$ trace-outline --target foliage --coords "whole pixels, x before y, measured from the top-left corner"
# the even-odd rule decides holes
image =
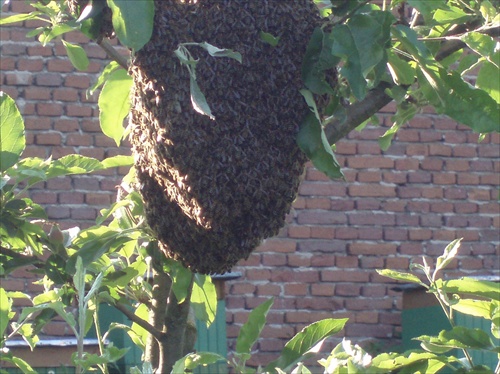
[[[498,35],[499,5],[497,0],[376,1],[315,0],[324,17],[324,23],[314,31],[303,59],[302,74],[304,85],[302,93],[311,110],[301,125],[297,141],[317,168],[333,178],[343,177],[331,145],[356,127],[360,130],[370,121],[376,124],[375,112],[393,99],[397,107],[392,126],[380,139],[381,149],[387,149],[398,130],[426,106],[431,105],[437,113],[446,115],[481,133],[499,131],[500,86],[498,82],[500,55],[494,36]],[[26,196],[29,188],[48,179],[133,164],[129,157],[113,157],[103,161],[72,154],[57,160],[21,157],[25,144],[23,121],[12,99],[3,93],[0,97],[1,180],[0,213],[0,277],[27,266],[40,274],[44,292],[34,297],[0,289],[0,348],[8,340],[20,334],[33,348],[43,327],[56,316],[63,317],[80,342],[73,361],[81,371],[97,366],[105,373],[108,365],[125,353],[116,347],[100,345],[100,355],[88,355],[83,352],[82,339],[93,323],[100,341],[105,341],[110,331],[101,333],[96,316],[100,303],[109,303],[134,322],[131,327],[114,324],[109,329],[124,328],[137,345],[147,350],[149,333],[160,342],[164,333],[147,319],[153,303],[158,300],[154,290],[155,281],[166,274],[172,284],[170,290],[180,304],[190,300],[196,316],[209,324],[214,320],[215,290],[209,277],[194,275],[177,263],[162,257],[144,222],[141,199],[133,189],[133,172],[124,178],[118,201],[102,211],[94,226],[84,230],[77,228],[60,230],[58,224],[49,221],[42,207]],[[70,32],[82,32],[107,50],[115,60],[106,67],[89,92],[100,90],[99,104],[101,129],[118,144],[127,133],[122,124],[130,109],[129,96],[131,80],[127,73],[127,61],[113,51],[99,35],[106,5],[112,10],[112,23],[119,41],[133,52],[142,49],[153,32],[154,0],[132,2],[121,0],[92,1],[76,15],[71,13],[63,0],[30,1],[33,12],[1,18],[0,25],[36,20],[45,24],[27,33],[45,45],[60,39],[75,69],[86,70],[89,61],[83,48],[66,40],[65,35]],[[444,350],[476,348],[498,352],[498,348],[480,332],[457,327],[436,337],[418,337],[426,351],[379,355],[371,359],[361,348],[346,341],[335,348],[329,357],[319,362],[327,372],[403,372],[449,370],[482,372],[472,362],[441,355]],[[455,241],[438,261],[434,273],[427,264],[414,266],[428,277],[426,283],[414,274],[385,271],[381,273],[396,279],[420,284],[436,295],[451,322],[455,311],[492,320],[493,334],[498,338],[499,319],[498,292],[491,284],[467,279],[444,281],[436,275],[454,256],[459,244]],[[340,331],[346,320],[325,320],[307,327],[289,342],[278,359],[262,370],[309,372],[302,362],[324,338]],[[272,302],[268,301],[253,311],[240,333],[231,364],[237,372],[254,372],[246,365]],[[210,117],[210,108],[196,82],[195,61],[189,53],[188,46],[202,47],[213,57],[244,58],[235,51],[221,49],[206,42],[193,44],[180,41],[177,57],[190,73],[193,106]],[[222,357],[201,352],[186,356],[175,365],[176,372],[215,362]],[[0,359],[12,362],[25,373],[34,371],[25,361],[3,352]],[[22,310],[19,319],[14,320],[14,299],[24,298],[32,304]],[[280,37],[262,32],[261,39],[272,46],[280,42]],[[141,372],[152,372],[153,364],[145,361]],[[471,300],[456,296],[449,299],[448,294],[472,294]],[[477,71],[477,78],[471,85],[471,73]],[[410,17],[407,6],[415,8]],[[76,306],[76,315],[70,312]]]
[[[382,353],[373,357],[362,348],[345,339],[334,348],[327,357],[317,360],[327,374],[368,373],[493,373],[492,369],[480,363],[474,363],[469,350],[478,350],[498,354],[499,361],[494,373],[500,371],[500,295],[497,283],[466,278],[445,281],[438,275],[457,255],[461,239],[449,243],[436,263],[433,271],[424,256],[423,265],[415,263],[411,266],[417,274],[401,272],[385,269],[377,272],[398,281],[413,283],[426,288],[428,292],[434,294],[452,326],[451,330],[443,330],[436,336],[421,336],[413,338],[421,342],[422,350],[412,350],[402,353]],[[251,348],[256,341],[265,323],[266,315],[272,303],[272,299],[265,302],[253,310],[240,331],[232,361],[227,361],[237,373],[312,373],[303,362],[312,356],[317,357],[323,341],[341,330],[348,319],[326,319],[307,326],[286,344],[279,357],[264,368],[256,370],[246,367],[245,363],[250,357]],[[200,352],[187,355],[177,362],[174,373],[188,372],[198,366],[210,364],[225,358],[211,353]],[[491,333],[496,341],[492,339],[488,333],[480,329],[455,325],[454,312],[483,318],[491,322]],[[464,358],[456,358],[455,353],[462,350]],[[421,280],[422,273],[427,280]],[[469,296],[463,297],[463,292]]]

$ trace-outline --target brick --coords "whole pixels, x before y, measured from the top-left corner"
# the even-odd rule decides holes
[[[26,130],[34,131],[35,130],[50,130],[52,127],[52,121],[50,118],[38,117],[36,118],[26,118],[25,121],[25,126]]]
[[[382,257],[370,256],[364,256],[360,258],[360,267],[363,269],[382,269],[384,266],[384,261]]]
[[[335,256],[335,266],[339,267],[340,268],[358,268],[359,262],[358,256]]]
[[[61,143],[61,135],[58,133],[43,133],[41,134],[37,134],[35,137],[35,141],[37,145],[57,145]]]
[[[456,178],[456,174],[454,173],[449,173],[441,172],[443,173],[433,174],[433,183],[440,185],[450,185],[455,184],[457,183]]]
[[[332,296],[337,293],[336,292],[336,288],[340,285],[335,286],[335,288],[333,284],[321,283],[317,283],[319,284],[312,284],[311,287],[311,295],[314,296]]]
[[[52,73],[42,73],[36,75],[35,81],[38,86],[58,87],[62,85],[63,78],[60,74]]]
[[[315,254],[310,258],[311,266],[312,267],[316,268],[317,267],[330,267],[334,266],[335,262],[335,257],[331,255],[327,254]]]
[[[349,158],[347,164],[349,168],[360,169],[370,168],[383,169],[394,169],[394,160],[387,157],[379,156],[365,157],[361,157],[353,157]]]
[[[330,209],[331,201],[329,198],[323,198],[309,197],[305,199],[305,207],[308,209],[326,209],[326,210]]]
[[[97,209],[89,207],[85,207],[72,208],[71,211],[71,218],[75,220],[89,220],[93,221],[97,218],[98,214],[98,213]]]
[[[70,210],[68,207],[56,206],[50,206],[46,207],[46,212],[49,218],[52,219],[59,219],[70,218]]]
[[[369,281],[369,274],[367,273],[357,271],[353,270],[320,270],[320,277],[322,282],[358,282],[365,283]]]
[[[83,204],[84,202],[84,195],[83,193],[75,192],[61,192],[63,193],[58,193],[58,202],[61,204]]]
[[[305,196],[346,196],[346,187],[340,184],[326,183],[316,182],[318,183],[304,183],[300,186],[299,190],[299,194]]]
[[[47,70],[50,72],[66,73],[71,72],[75,70],[73,66],[69,60],[67,59],[55,58],[57,59],[50,59],[47,63]]]
[[[309,287],[307,284],[301,283],[285,283],[284,286],[284,291],[285,295],[296,296],[303,296],[307,295],[309,291]]]
[[[282,293],[282,289],[279,285],[273,284],[266,284],[262,285],[257,285],[257,296],[280,296]]]
[[[301,252],[314,253],[320,252],[329,253],[343,253],[345,250],[345,242],[342,240],[329,240],[313,239],[308,240],[299,242],[299,249]]]
[[[62,106],[58,104],[48,103],[37,103],[36,106],[37,114],[40,116],[61,116],[63,113],[63,108]]]
[[[343,224],[347,223],[347,218],[344,213],[339,213],[332,211],[318,211],[320,210],[312,211],[307,211],[300,211],[297,217],[297,221],[299,224],[322,225],[339,224]]]
[[[382,179],[382,175],[380,171],[361,171],[357,174],[357,178],[356,180],[361,183],[373,183],[380,182]]]
[[[353,227],[343,227],[339,228],[335,228],[335,238],[338,239],[342,239],[346,240],[351,239],[357,239],[359,235],[359,230]]]
[[[7,85],[22,86],[28,86],[32,84],[33,77],[31,73],[25,72],[17,72],[13,74],[8,73],[5,77],[6,83]]]
[[[45,88],[38,87],[34,86],[30,86],[30,87],[25,88],[24,95],[25,95],[25,99],[30,100],[50,100],[52,95],[51,96],[51,91]]]
[[[410,261],[408,258],[402,257],[389,257],[385,259],[385,269],[403,270],[407,270],[409,269]]]
[[[397,247],[395,244],[387,243],[368,243],[358,242],[356,243],[352,243],[348,244],[348,253],[354,255],[388,255],[397,253]]]
[[[311,226],[313,227],[309,227],[309,234],[311,238],[318,239],[334,239],[335,234],[335,230],[333,227],[315,226]]]
[[[361,185],[349,185],[348,190],[349,196],[354,197],[396,197],[396,192],[395,187],[379,185],[380,184],[365,184]]]
[[[85,134],[69,134],[66,138],[66,144],[72,146],[88,146],[92,145],[93,141],[93,137],[91,135]]]
[[[394,226],[395,222],[395,218],[394,214],[386,213],[378,213],[356,212],[351,212],[348,217],[349,224],[356,226],[361,225],[361,226],[368,225]]]
[[[35,59],[23,59],[17,60],[16,66],[17,70],[24,71],[28,71],[32,73],[35,72],[39,72],[43,70],[44,66],[44,60],[42,59],[37,58]],[[2,68],[3,66],[3,61],[2,63]],[[7,69],[10,70],[14,70],[12,69]],[[6,69],[8,68],[3,68]]]
[[[66,87],[70,87],[86,89],[90,87],[90,77],[83,75],[78,75],[74,74],[72,75],[68,75],[64,80],[64,86]]]
[[[354,322],[358,323],[367,324],[374,324],[378,323],[379,315],[379,313],[374,311],[362,311],[364,312],[359,312],[355,314]]]
[[[262,252],[273,252],[288,253],[295,252],[296,248],[296,244],[294,241],[283,239],[285,240],[275,239],[270,239],[265,241],[259,246],[258,250]]]
[[[356,284],[344,283],[340,283],[335,285],[335,295],[338,296],[359,296],[360,294],[361,286]]]
[[[273,282],[302,282],[313,283],[319,281],[319,272],[314,270],[284,269],[286,270],[275,270],[272,272],[270,280]]]
[[[88,117],[92,116],[92,108],[87,106],[83,106],[79,104],[68,104],[66,107],[66,114],[71,117]]]
[[[452,154],[454,157],[458,157],[473,158],[477,156],[477,152],[476,147],[469,145],[464,145],[455,145],[452,149]]]
[[[355,311],[360,310],[392,310],[392,299],[390,298],[379,299],[363,298],[350,298],[345,300],[345,305],[347,309]]]
[[[332,297],[306,297],[302,298],[297,298],[296,303],[298,309],[313,310],[336,310],[341,309],[341,305],[337,299]]]
[[[60,88],[55,90],[54,90],[53,94],[54,100],[61,101],[75,102],[78,101],[78,91],[77,91],[73,89]]]

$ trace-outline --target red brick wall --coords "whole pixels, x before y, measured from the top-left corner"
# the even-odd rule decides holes
[[[354,132],[337,145],[337,156],[345,169],[346,181],[330,181],[310,166],[286,226],[277,238],[268,240],[234,271],[242,271],[243,277],[227,285],[227,314],[229,345],[234,348],[236,335],[251,309],[272,295],[275,299],[262,339],[256,348],[261,350],[252,363],[266,363],[303,325],[328,317],[350,317],[344,335],[358,342],[376,340],[397,345],[401,330],[400,323],[401,295],[391,290],[393,283],[377,275],[375,269],[386,268],[406,270],[412,260],[424,255],[436,258],[448,242],[458,237],[465,237],[457,262],[453,262],[448,275],[492,273],[500,267],[498,253],[500,219],[498,201],[500,136],[487,136],[484,142],[477,144],[478,136],[455,122],[426,111],[400,131],[392,147],[385,153],[379,149],[377,139],[389,124],[393,107],[389,107],[380,113],[382,128],[369,127],[362,132]],[[25,155],[58,158],[71,152],[101,158],[130,151],[126,146],[118,148],[98,129],[97,96],[86,98],[86,92],[107,60],[100,48],[76,35],[68,36],[69,41],[84,43],[91,59],[89,72],[77,72],[71,66],[60,43],[43,47],[33,38],[25,38],[26,28],[16,27],[1,28],[1,88],[15,98],[25,118],[28,144]],[[105,172],[97,175],[58,179],[37,186],[32,192],[33,200],[45,205],[51,218],[66,227],[77,225],[84,227],[93,224],[98,212],[115,198],[115,186],[125,170]],[[33,288],[25,271],[17,279],[1,282],[10,289]],[[11,1],[16,12],[27,10],[23,1]],[[49,333],[62,334],[67,332],[62,322]],[[28,27],[39,26],[30,20]]]

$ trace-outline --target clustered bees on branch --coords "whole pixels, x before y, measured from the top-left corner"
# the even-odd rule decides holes
[[[132,56],[130,72],[134,80],[132,102],[130,139],[135,157],[139,191],[144,199],[147,222],[156,235],[166,256],[177,259],[193,271],[207,274],[225,272],[250,253],[264,238],[275,235],[282,226],[295,198],[306,159],[296,143],[297,128],[309,109],[299,91],[302,86],[301,63],[310,35],[319,22],[317,10],[310,0],[200,0],[196,1],[156,0],[153,35],[148,43]],[[227,48],[242,54],[242,63],[228,58],[213,58],[200,48],[193,47],[190,52],[199,61],[196,68],[197,82],[205,96],[213,114],[215,121],[195,111],[191,102],[189,74],[174,54],[180,43],[207,42],[219,48]],[[261,38],[262,31],[280,38],[274,47]]]

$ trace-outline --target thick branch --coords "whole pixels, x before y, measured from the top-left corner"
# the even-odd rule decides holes
[[[15,251],[9,249],[2,246],[0,246],[0,254],[19,260],[23,261],[23,265],[27,265],[30,264],[38,268],[42,268],[45,266],[45,262],[43,261],[39,258],[35,256],[29,255],[25,255]]]
[[[136,315],[124,304],[117,302],[113,306],[121,312],[130,320],[143,328],[156,338],[158,340],[164,339],[166,334],[160,330],[157,329],[152,325],[146,321]]]
[[[385,90],[394,86],[394,85],[383,81],[381,84],[369,92],[363,100],[350,105],[346,109],[345,116],[343,120],[335,118],[331,121],[325,124],[325,133],[330,144],[333,144],[348,135],[350,131],[354,130],[358,126],[375,114],[381,109],[392,101],[392,98],[385,94]],[[437,61],[442,60],[459,50],[465,47],[465,43],[457,39],[452,39],[442,43],[441,47],[435,57]],[[498,36],[500,33],[500,27],[496,26],[490,28],[478,29],[477,32],[492,36]]]
[[[153,280],[152,295],[151,308],[149,308],[149,323],[156,329],[165,333],[167,332],[164,324],[169,294],[171,287],[171,279],[168,274],[167,274],[162,271],[158,271],[153,268],[154,273],[152,278]],[[160,360],[159,355],[160,355],[159,342],[153,335],[148,335],[148,342],[146,346],[145,360],[152,363],[154,367],[157,367]]]
[[[169,373],[176,361],[182,357],[184,352],[184,344],[188,318],[190,307],[190,301],[194,278],[193,274],[185,300],[180,304],[171,288],[168,307],[166,312],[165,325],[167,329],[168,335],[164,341],[160,342],[160,362],[159,369],[161,373]]]

